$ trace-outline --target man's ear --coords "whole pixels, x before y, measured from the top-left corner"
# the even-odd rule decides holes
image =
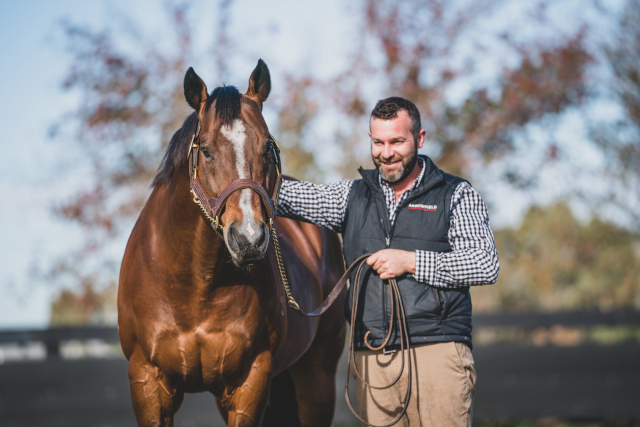
[[[426,131],[423,129],[421,129],[419,135],[419,137],[417,143],[417,148],[419,149],[423,147],[426,137]]]
[[[206,101],[208,97],[207,92],[207,87],[203,81],[195,72],[191,66],[185,74],[184,83],[184,94],[187,102],[194,110],[199,111],[202,103]]]
[[[268,98],[271,87],[271,82],[269,70],[263,60],[259,59],[256,67],[251,74],[249,81],[249,87],[246,94],[249,97],[255,100],[259,105],[261,109],[264,101]]]

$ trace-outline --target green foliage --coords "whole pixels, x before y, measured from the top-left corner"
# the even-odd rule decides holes
[[[473,289],[474,307],[477,311],[549,311],[591,309],[609,310],[619,308],[640,309],[640,240],[638,236],[614,224],[595,218],[585,225],[579,222],[566,204],[558,203],[545,208],[533,207],[525,215],[520,228],[499,230],[494,233],[501,264],[499,279],[495,285]]]

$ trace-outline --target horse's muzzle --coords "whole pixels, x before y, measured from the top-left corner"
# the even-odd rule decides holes
[[[247,267],[261,263],[264,260],[269,240],[269,231],[268,227],[264,222],[260,221],[260,225],[255,225],[241,228],[237,222],[232,223],[228,228],[226,235],[226,244],[235,265],[239,267]]]

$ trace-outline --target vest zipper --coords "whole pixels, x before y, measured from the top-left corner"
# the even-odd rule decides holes
[[[439,293],[438,289],[436,287],[432,287],[432,290],[434,294],[436,300],[437,306],[440,316],[442,316],[443,311],[443,307]]]
[[[390,221],[389,216],[388,210],[386,208],[386,203],[382,194],[377,192],[376,196],[378,199],[375,204],[378,215],[381,221],[381,225],[384,232],[388,233],[385,237],[386,248],[390,247],[391,238],[393,233],[393,226]],[[380,211],[380,203],[383,208],[383,212]]]
[[[385,238],[386,246],[386,248],[390,248],[390,245],[391,241],[394,231],[395,227],[392,225],[391,225],[389,233]]]
[[[380,218],[383,231],[389,230],[387,235],[385,237],[386,248],[390,247],[391,238],[393,233],[393,226],[390,221],[388,212],[384,198],[381,193],[377,193],[376,197],[379,199],[375,203],[379,218]],[[386,286],[385,287],[383,283],[381,293],[382,297],[383,317],[383,324],[386,331],[389,328],[390,324],[387,316],[387,312],[386,308],[387,304],[386,299],[387,299],[385,289],[389,287],[389,292],[391,292],[390,287]],[[384,215],[380,211],[380,204],[383,208]]]

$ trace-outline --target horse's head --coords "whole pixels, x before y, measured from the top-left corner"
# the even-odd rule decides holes
[[[261,59],[250,76],[248,92],[242,96],[234,86],[217,87],[209,96],[205,84],[191,67],[187,72],[184,81],[184,90],[186,101],[196,111],[200,124],[199,142],[196,146],[199,150],[190,154],[198,157],[196,164],[198,182],[209,195],[219,198],[228,186],[238,180],[253,180],[271,194],[275,191],[278,174],[276,163],[276,147],[262,115],[262,105],[269,95],[271,82],[268,67]],[[225,242],[234,263],[241,267],[253,265],[264,259],[269,240],[270,218],[267,212],[268,207],[257,191],[246,188],[234,192],[222,203],[219,218]]]

